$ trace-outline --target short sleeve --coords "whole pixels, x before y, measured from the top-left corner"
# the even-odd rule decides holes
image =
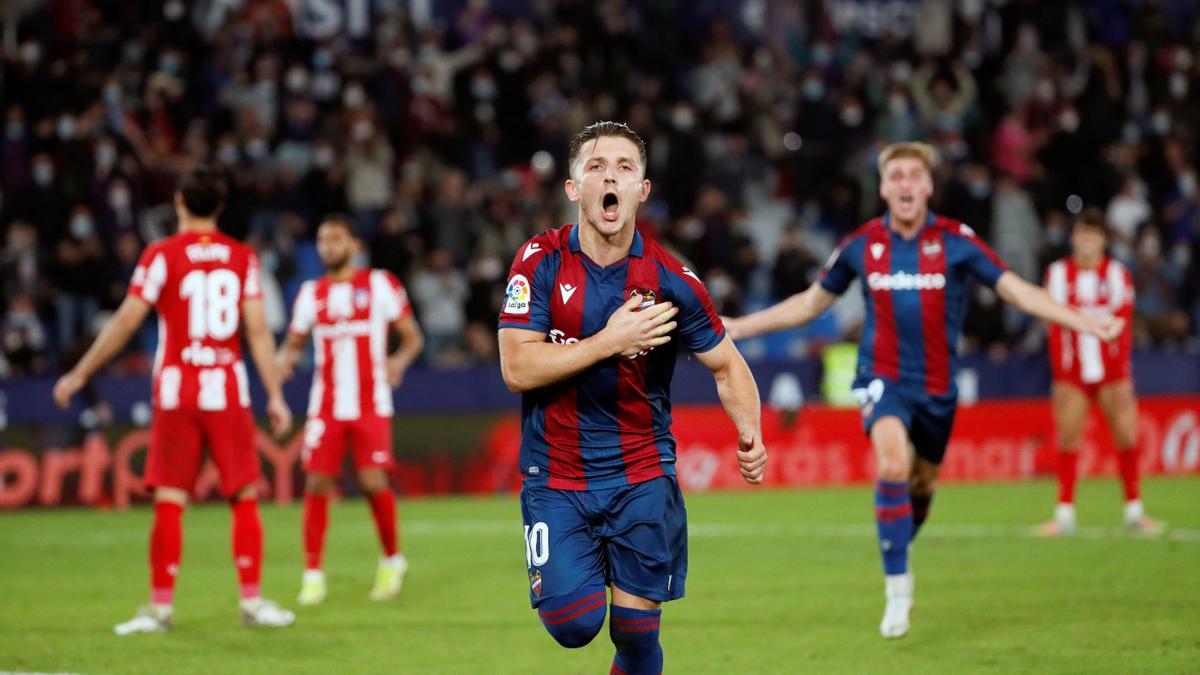
[[[295,299],[291,322],[288,329],[291,334],[304,337],[309,335],[316,321],[315,282],[308,281],[303,283]]]
[[[243,282],[242,297],[242,301],[262,299],[263,295],[261,276],[261,265],[258,256],[252,252],[248,254],[245,276]]]
[[[382,270],[377,270],[372,280],[373,286],[372,292],[379,294],[380,307],[385,319],[390,322],[396,321],[405,318],[412,313],[406,290],[399,280],[392,273]]]
[[[999,279],[1008,268],[991,248],[977,236],[969,226],[959,224],[959,234],[966,247],[965,263],[968,271],[976,280],[990,287],[994,288]]]
[[[167,272],[166,260],[164,254],[158,246],[149,246],[143,252],[134,271],[131,281],[128,288],[127,295],[139,298],[151,306],[156,305],[166,282]]]
[[[552,263],[557,257],[557,252],[548,252],[542,237],[538,237],[521,247],[516,254],[508,276],[498,324],[500,328],[517,328],[542,332],[550,332],[550,305],[553,282]]]
[[[679,311],[675,319],[678,324],[677,329],[683,345],[693,353],[704,353],[716,347],[725,336],[725,327],[717,313],[710,296],[699,278],[688,267],[683,267],[681,272],[666,271],[670,284],[672,299]]]
[[[858,273],[851,262],[851,256],[846,254],[855,241],[853,237],[846,237],[829,257],[821,273],[819,280],[820,285],[826,290],[837,295],[844,293]]]

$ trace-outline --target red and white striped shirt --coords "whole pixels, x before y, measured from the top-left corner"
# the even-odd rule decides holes
[[[1106,256],[1095,269],[1081,269],[1068,257],[1052,263],[1046,273],[1046,288],[1055,300],[1074,307],[1086,315],[1106,314],[1124,318],[1127,322],[1122,336],[1107,344],[1092,335],[1080,334],[1052,324],[1049,329],[1049,349],[1054,380],[1065,380],[1087,385],[1114,381],[1131,376],[1131,349],[1132,337],[1131,320],[1134,302],[1134,286],[1130,273],[1121,263]]]
[[[234,406],[245,408],[250,406],[248,378],[241,356],[240,326],[243,301],[262,298],[259,261],[249,247],[219,232],[206,233],[182,232],[151,244],[144,249],[126,293],[156,308],[159,319],[158,344],[154,361],[153,408],[166,410],[183,409],[221,412]]]
[[[387,381],[386,363],[389,326],[410,314],[411,310],[404,287],[392,274],[383,270],[360,269],[348,281],[335,282],[327,276],[303,283],[296,300],[289,331],[298,336],[312,335],[314,342],[315,368],[307,416],[346,421],[373,416],[389,416],[393,414],[392,393]]]

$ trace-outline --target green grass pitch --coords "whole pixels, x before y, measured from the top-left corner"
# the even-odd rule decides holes
[[[1193,672],[1200,667],[1200,480],[1156,479],[1143,486],[1148,510],[1173,526],[1167,538],[1139,540],[1120,533],[1120,490],[1115,480],[1084,482],[1080,488],[1081,537],[1042,541],[1028,535],[1028,527],[1050,515],[1054,492],[1050,482],[947,486],[938,492],[931,519],[914,550],[918,600],[909,637],[888,643],[876,634],[883,601],[868,487],[689,495],[691,535],[688,597],[665,607],[663,635],[667,673],[904,672]],[[168,635],[115,637],[111,625],[128,618],[146,596],[149,508],[121,513],[73,510],[0,513],[0,670],[72,672],[319,673],[344,672],[463,673],[606,673],[612,654],[606,630],[586,649],[563,650],[547,635],[528,606],[519,508],[514,497],[401,500],[402,536],[412,569],[399,600],[381,605],[367,600],[378,550],[368,512],[362,501],[346,500],[333,508],[326,557],[330,596],[322,607],[297,609],[297,625],[281,631],[245,630],[237,621],[235,572],[229,560],[229,511],[221,505],[198,506],[186,513],[184,555],[176,599],[176,629]],[[264,593],[292,609],[300,578],[300,508],[264,506],[267,538]]]

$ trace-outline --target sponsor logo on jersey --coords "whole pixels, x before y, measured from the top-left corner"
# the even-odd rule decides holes
[[[225,263],[229,262],[231,254],[230,247],[224,244],[202,243],[188,245],[185,249],[185,253],[190,261],[195,263],[204,262],[220,262]]]
[[[522,257],[522,263],[529,258],[542,250],[540,244],[536,243],[530,243],[523,252]]]
[[[877,242],[870,245],[870,251],[872,255],[875,260],[879,260],[885,249],[885,244]]]
[[[869,288],[874,291],[928,290],[941,290],[945,288],[947,278],[941,273],[929,273],[913,274],[905,272],[886,274],[876,272],[868,275],[867,280]]]
[[[578,343],[580,339],[573,337],[566,337],[565,332],[558,329],[552,329],[549,333],[549,338],[552,343],[559,344],[571,344]]]
[[[317,324],[313,329],[313,334],[315,338],[322,339],[333,339],[345,337],[359,337],[369,335],[371,331],[371,326],[369,321],[343,321],[333,324]]]
[[[506,291],[507,299],[504,312],[511,314],[528,314],[530,310],[531,298],[531,288],[528,280],[524,275],[518,274],[510,279]]]
[[[193,341],[181,351],[180,358],[185,365],[204,367],[223,366],[230,365],[238,360],[238,356],[233,351],[226,348],[216,348],[204,345],[197,341]]]
[[[689,276],[695,280],[699,283],[703,283],[700,279],[692,270],[685,266],[681,269],[684,275]]]

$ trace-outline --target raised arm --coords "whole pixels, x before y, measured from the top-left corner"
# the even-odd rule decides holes
[[[70,398],[82,388],[90,377],[110,360],[115,355],[120,352],[143,322],[151,307],[146,301],[133,295],[128,295],[76,365],[59,379],[54,388],[53,394],[56,404],[61,408],[65,409],[69,406]]]
[[[283,399],[279,371],[273,358],[275,350],[274,340],[266,321],[263,302],[260,298],[251,298],[242,301],[242,315],[247,343],[263,384],[268,396],[268,411],[273,433],[277,436],[281,435],[292,425],[292,415]]]
[[[1057,302],[1042,288],[1026,281],[1009,269],[998,278],[995,288],[1000,298],[1032,316],[1054,323],[1070,330],[1094,335],[1105,341],[1109,341],[1121,335],[1125,322],[1122,318],[1112,316],[1092,317],[1086,316],[1067,305]]]
[[[741,317],[724,319],[726,329],[734,339],[741,339],[803,325],[817,318],[836,301],[837,295],[827,290],[818,281],[806,289],[766,309]]]
[[[738,430],[738,462],[745,482],[756,485],[762,482],[767,460],[767,453],[761,439],[761,406],[756,383],[750,369],[728,335],[718,345],[709,351],[696,354],[697,358],[714,374],[719,397],[727,414]]]

